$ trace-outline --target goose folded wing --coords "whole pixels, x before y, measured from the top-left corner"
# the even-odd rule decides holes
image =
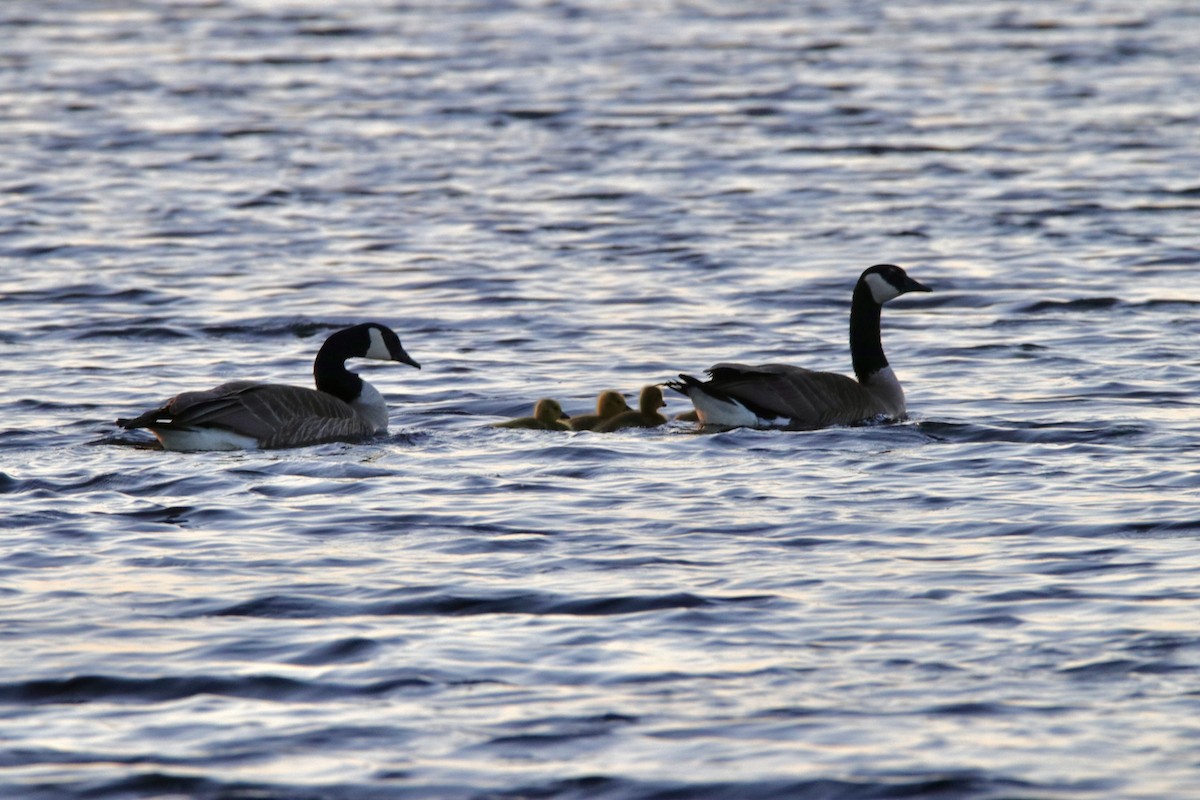
[[[360,418],[356,416],[352,418],[336,417],[315,417],[298,420],[288,427],[278,430],[271,436],[260,440],[260,445],[264,448],[289,447],[334,442],[356,441],[370,437],[376,432],[371,426]]]
[[[735,399],[763,419],[789,419],[788,428],[817,428],[838,424],[850,424],[870,418],[879,413],[873,398],[857,381],[836,373],[818,372],[790,365],[770,364],[753,366],[733,363],[720,363],[707,370],[712,379],[704,388]]]
[[[152,428],[175,430],[187,430],[211,424],[220,426],[219,420],[237,404],[239,391],[262,385],[248,380],[223,384],[212,389],[183,392],[167,401],[163,406],[146,412],[134,418],[118,419],[116,423],[127,429]]]
[[[365,437],[374,432],[349,404],[329,394],[308,388],[247,382],[234,382],[206,391],[183,393],[167,406],[173,413],[172,427],[217,427],[255,438],[262,447],[278,447],[301,443],[313,443]]]

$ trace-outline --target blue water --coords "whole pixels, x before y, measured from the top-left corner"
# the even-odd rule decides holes
[[[1200,9],[1186,0],[943,3],[319,2],[42,3],[8,0],[0,16],[0,797],[52,798],[1153,798],[1200,796],[1200,354],[1200,49]],[[884,310],[884,344],[910,399],[907,423],[798,433],[743,430],[697,436],[686,424],[607,435],[491,430],[547,395],[582,414],[607,387],[626,392],[722,361],[778,361],[846,373],[849,291],[863,267],[897,262],[935,293],[901,298]],[[308,385],[313,354],[330,330],[367,319],[393,326],[423,371],[366,361],[360,369],[391,402],[391,432],[370,443],[244,453],[166,454],[112,424],[178,392],[245,377]]]

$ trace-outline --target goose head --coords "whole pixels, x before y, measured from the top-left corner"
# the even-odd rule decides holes
[[[351,333],[354,338],[352,356],[370,359],[401,362],[420,369],[420,364],[416,361],[403,349],[399,337],[390,328],[378,323],[365,323],[347,329],[338,333]]]
[[[909,277],[903,269],[897,266],[889,264],[879,264],[871,267],[864,271],[860,277],[859,282],[867,287],[874,302],[881,306],[887,302],[903,294],[911,292],[932,292],[930,288]]]
[[[337,380],[345,373],[344,362],[351,358],[363,358],[404,363],[419,369],[420,365],[403,349],[399,337],[390,328],[378,323],[362,323],[336,332],[329,336],[318,352],[314,364],[314,373],[319,389],[324,380]]]
[[[405,352],[397,335],[388,327],[378,323],[363,323],[337,331],[328,337],[318,352],[313,365],[314,380],[318,390],[335,396],[354,407],[376,430],[385,430],[387,426],[387,411],[386,402],[376,389],[356,374],[345,368],[345,361],[351,358],[364,358],[404,363],[419,369],[421,365]]]

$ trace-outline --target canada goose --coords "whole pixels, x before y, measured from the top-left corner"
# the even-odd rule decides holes
[[[491,427],[502,428],[566,431],[571,430],[569,426],[560,420],[570,419],[563,411],[559,403],[552,399],[540,399],[535,404],[533,417],[518,418],[495,424]]]
[[[661,388],[656,385],[648,385],[641,390],[638,410],[624,412],[600,424],[594,429],[599,432],[612,432],[626,428],[639,427],[646,428],[659,426],[665,424],[668,420],[657,410],[665,406]]]
[[[573,431],[593,430],[600,424],[630,409],[625,399],[619,392],[610,390],[602,392],[597,398],[596,414],[580,415],[571,417],[568,424]]]
[[[205,391],[183,392],[159,407],[132,419],[118,419],[116,423],[126,429],[149,428],[165,449],[187,451],[294,447],[333,441],[353,441],[387,431],[388,413],[384,397],[369,383],[344,367],[348,358],[366,358],[400,362],[421,368],[404,350],[395,332],[378,323],[363,323],[330,334],[318,352],[313,367],[316,389],[251,381],[233,381]]]
[[[880,336],[881,305],[907,292],[928,292],[932,290],[909,277],[900,267],[885,264],[869,267],[859,278],[853,292],[850,316],[850,348],[856,381],[843,375],[778,364],[751,366],[733,363],[720,363],[707,370],[710,380],[703,382],[686,374],[666,385],[691,399],[702,424],[726,427],[783,427],[793,429],[814,429],[833,425],[852,424],[882,416],[891,419],[904,419],[906,408],[903,390],[884,356]]]

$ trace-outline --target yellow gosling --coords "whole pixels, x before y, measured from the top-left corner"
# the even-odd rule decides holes
[[[552,399],[539,399],[535,405],[533,417],[518,418],[492,425],[497,428],[546,430],[565,431],[570,430],[569,426],[560,420],[570,419],[563,411],[559,403]]]
[[[665,424],[668,420],[657,410],[665,406],[661,388],[656,385],[644,386],[640,394],[638,410],[625,412],[599,425],[595,430],[599,432],[611,432],[627,428],[638,427],[646,428],[659,426]]]
[[[568,423],[573,431],[595,430],[598,425],[623,413],[631,410],[625,399],[619,392],[610,390],[602,392],[597,398],[596,414],[579,415],[571,417]]]

